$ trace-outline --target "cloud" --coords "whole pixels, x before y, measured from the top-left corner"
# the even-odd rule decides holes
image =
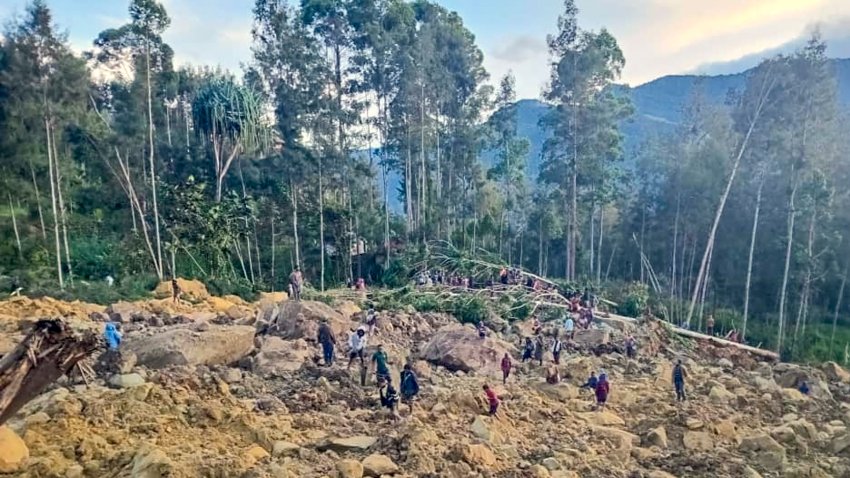
[[[692,73],[713,75],[737,73],[753,67],[765,58],[777,55],[790,53],[804,46],[815,30],[819,30],[824,40],[827,44],[827,55],[836,58],[850,58],[850,16],[846,16],[824,23],[810,25],[797,37],[778,46],[742,56],[731,61],[709,62],[701,65],[692,70]]]
[[[491,55],[498,60],[515,63],[521,63],[526,61],[533,57],[539,56],[541,51],[545,54],[547,50],[547,45],[543,39],[527,35],[522,35],[512,38],[504,47],[498,47],[492,50]]]

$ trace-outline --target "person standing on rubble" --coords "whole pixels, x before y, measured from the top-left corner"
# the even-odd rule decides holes
[[[358,328],[355,332],[350,335],[348,343],[349,347],[349,359],[348,368],[349,370],[354,361],[358,358],[360,359],[361,367],[365,368],[364,351],[366,344],[365,332],[362,328]]]
[[[629,335],[625,342],[626,356],[630,359],[634,359],[636,356],[636,341],[633,335]]]
[[[556,331],[551,349],[553,357],[553,360],[556,365],[559,365],[560,361],[560,357],[562,348],[562,343],[557,332]]]
[[[371,360],[374,365],[375,363],[376,373],[376,378],[379,383],[383,380],[390,384],[391,380],[390,373],[388,366],[388,357],[386,351],[384,351],[382,344],[378,344],[377,349],[373,354]]]
[[[488,402],[489,408],[489,416],[496,416],[500,403],[500,401],[494,390],[487,384],[483,385],[483,387]]]
[[[317,341],[321,344],[323,351],[323,357],[325,366],[331,366],[334,358],[334,348],[336,344],[336,338],[326,318],[323,318],[319,327],[317,335]]]
[[[400,384],[401,398],[403,403],[407,403],[410,409],[411,416],[413,411],[413,403],[419,392],[419,387],[417,378],[410,364],[406,363],[400,375]]]
[[[687,372],[683,364],[681,359],[678,359],[676,364],[673,369],[672,375],[677,397],[677,401],[686,401],[685,386],[685,380],[687,377]]]
[[[290,275],[289,279],[290,283],[290,287],[292,292],[292,296],[293,300],[297,301],[301,301],[301,294],[303,282],[303,276],[299,266],[296,266]]]
[[[608,381],[607,374],[603,371],[601,371],[599,376],[595,390],[596,399],[597,403],[597,410],[602,410],[606,404],[610,389],[610,385]]]
[[[535,361],[536,359],[541,367],[543,363],[545,345],[542,336],[537,335],[535,343]]]
[[[503,384],[505,384],[510,374],[512,367],[512,361],[510,355],[506,352],[503,357],[501,361],[501,368],[503,375]]]
[[[179,285],[176,277],[173,277],[171,281],[172,291],[172,302],[175,304],[179,303],[181,295],[182,295],[182,291]]]
[[[575,334],[575,323],[573,319],[572,315],[568,310],[567,317],[564,323],[564,327],[566,332],[566,337],[570,340],[574,340]]]
[[[521,361],[524,363],[527,360],[531,360],[533,356],[535,347],[532,341],[531,337],[526,337]]]

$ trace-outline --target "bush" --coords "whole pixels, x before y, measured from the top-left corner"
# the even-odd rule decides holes
[[[647,285],[637,282],[632,282],[619,289],[614,290],[615,303],[618,303],[617,310],[617,314],[629,317],[639,317],[644,311],[647,305],[649,298],[649,290]]]
[[[258,294],[253,285],[249,282],[242,279],[223,279],[213,278],[204,281],[207,288],[210,293],[217,296],[231,295],[235,295],[249,302],[256,300]]]
[[[444,311],[451,313],[462,323],[471,323],[476,324],[480,321],[484,320],[488,315],[488,310],[487,303],[481,298],[476,296],[468,297],[458,296],[451,303],[451,310]]]

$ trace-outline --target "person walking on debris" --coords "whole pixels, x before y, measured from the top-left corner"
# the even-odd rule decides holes
[[[404,367],[400,375],[400,384],[401,398],[403,403],[407,403],[410,409],[411,415],[413,411],[413,402],[418,394],[419,392],[419,387],[417,378],[409,363],[404,365]]]
[[[293,300],[297,301],[301,301],[301,294],[303,282],[303,277],[299,266],[297,265],[290,275],[289,279],[292,295]]]
[[[496,416],[500,403],[500,401],[494,390],[486,383],[483,387],[488,403],[489,407],[489,416]]]
[[[564,323],[564,327],[566,332],[566,337],[570,340],[574,340],[575,334],[575,323],[572,317],[571,313],[567,312],[567,317]]]
[[[593,390],[595,391],[598,383],[598,379],[595,373],[596,372],[591,371],[590,377],[588,379],[585,383],[586,384],[581,385],[580,389],[588,389]]]
[[[715,320],[713,316],[714,315],[709,315],[707,319],[706,324],[707,335],[712,336],[714,336],[714,332]]]
[[[388,357],[381,344],[377,344],[377,349],[373,354],[371,360],[374,365],[375,363],[376,373],[376,378],[379,384],[383,380],[391,384],[391,377],[387,362],[388,362]]]
[[[685,386],[685,380],[687,377],[687,372],[685,368],[682,363],[682,359],[678,359],[676,364],[673,369],[673,380],[676,392],[677,401],[686,401]]]
[[[336,339],[332,329],[329,325],[327,320],[325,317],[320,324],[317,335],[317,341],[321,344],[323,352],[323,357],[325,366],[331,366],[334,359],[334,348],[336,343]]]
[[[348,370],[357,357],[360,359],[361,367],[365,367],[364,354],[364,350],[366,343],[365,331],[361,328],[358,328],[355,332],[350,335],[348,343],[349,349],[349,357]]]
[[[510,374],[512,367],[512,361],[510,355],[506,352],[503,357],[501,361],[501,368],[503,376],[503,384],[505,384]]]
[[[172,290],[172,300],[174,304],[179,303],[181,295],[182,295],[182,291],[180,287],[176,278],[172,278],[171,282]]]
[[[526,337],[521,361],[524,363],[525,362],[532,359],[534,351],[534,344],[530,337]]]
[[[562,343],[560,339],[558,334],[556,332],[554,339],[551,350],[553,356],[553,360],[556,365],[559,365],[560,361],[560,356],[562,347]]]
[[[113,322],[109,322],[105,324],[104,337],[110,351],[117,351],[119,348],[123,337],[120,331],[118,331],[116,326]]]
[[[538,335],[541,331],[542,330],[542,326],[538,318],[535,317],[532,322],[532,326],[533,332],[534,335]]]
[[[610,389],[610,385],[607,378],[607,374],[602,371],[599,376],[595,391],[597,405],[597,409],[599,410],[603,409],[607,401],[608,396]]]
[[[535,348],[535,361],[536,359],[541,367],[543,365],[544,351],[545,346],[542,337],[538,335],[536,339]]]
[[[380,382],[379,394],[381,405],[389,409],[394,419],[398,418],[396,410],[399,399],[398,393],[390,382]]]
[[[484,320],[480,320],[477,325],[477,329],[478,333],[480,339],[485,339],[487,335],[487,329],[483,321]]]
[[[626,354],[628,358],[632,359],[636,357],[636,342],[635,338],[631,335],[629,335],[625,342]]]
[[[369,328],[369,332],[372,333],[377,324],[377,314],[374,308],[370,306],[367,312],[366,319],[366,324]]]

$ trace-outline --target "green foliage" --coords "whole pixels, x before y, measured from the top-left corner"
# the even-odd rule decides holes
[[[640,317],[644,312],[649,300],[649,289],[647,285],[637,282],[631,282],[625,284],[618,288],[612,289],[609,298],[617,304],[617,313],[624,316],[631,317]]]

